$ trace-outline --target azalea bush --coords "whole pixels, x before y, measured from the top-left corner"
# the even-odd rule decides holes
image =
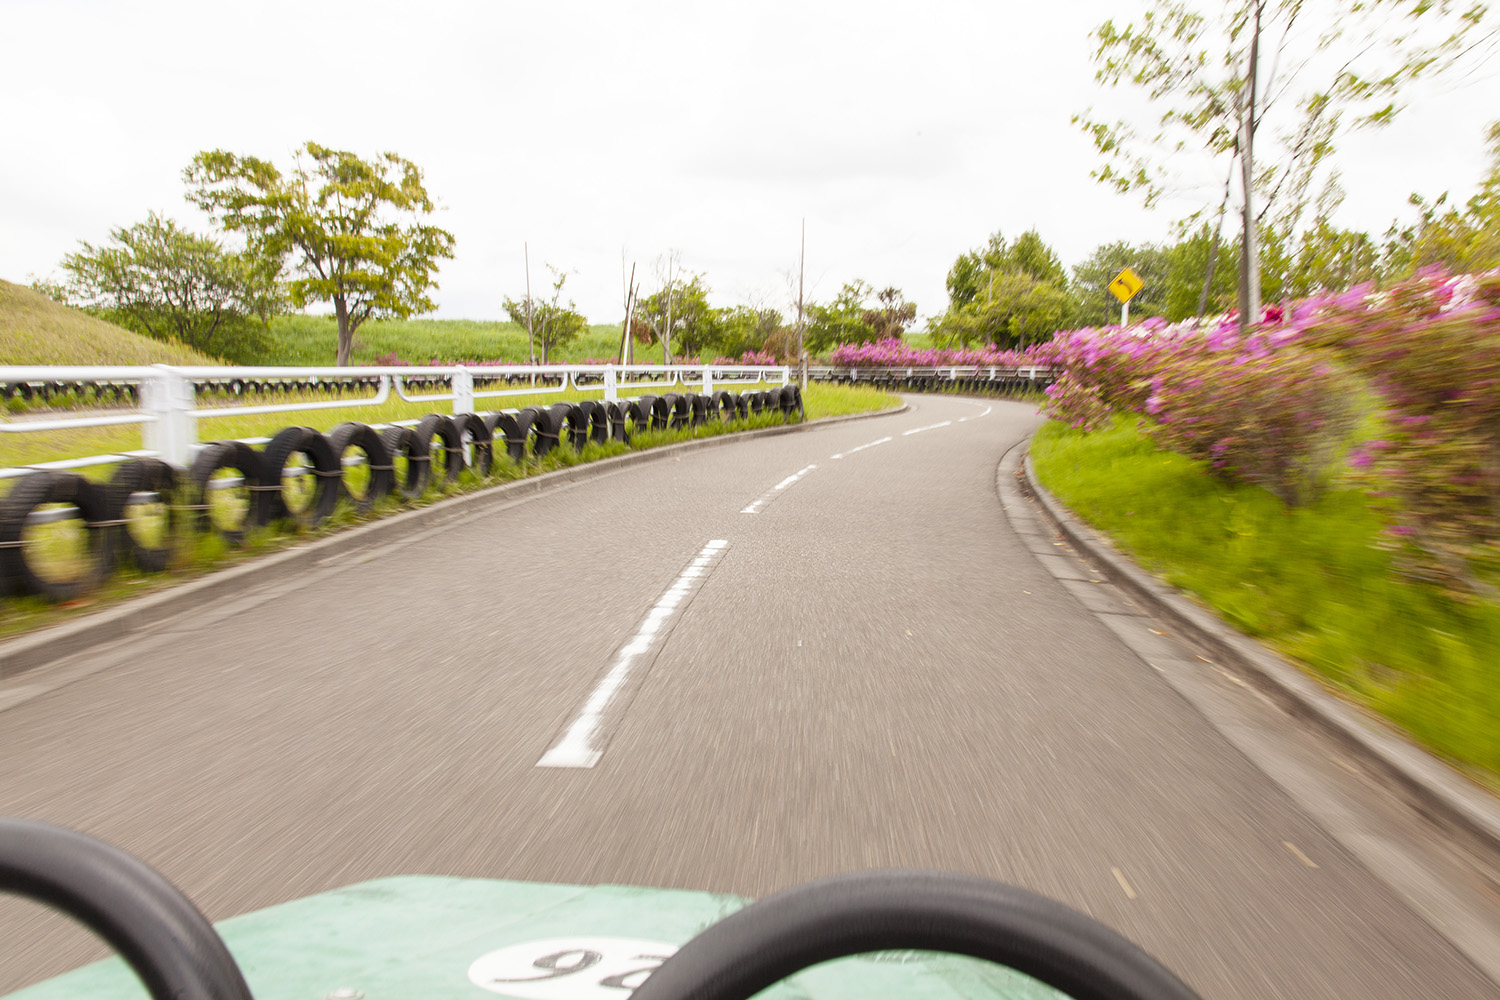
[[[1439,272],[1427,272],[1362,302],[1349,297],[1330,303],[1302,332],[1303,339],[1332,352],[1367,379],[1384,406],[1383,435],[1362,445],[1351,455],[1351,464],[1369,473],[1374,491],[1387,499],[1394,533],[1416,545],[1440,575],[1490,594],[1500,570],[1500,272],[1454,279]]]
[[[1178,353],[1151,381],[1144,409],[1149,416],[1148,433],[1163,448],[1206,462],[1212,473],[1229,483],[1244,482],[1265,488],[1289,506],[1300,506],[1322,495],[1332,477],[1335,462],[1345,448],[1357,416],[1347,375],[1305,348],[1284,348],[1273,353],[1258,345]]]
[[[970,366],[1021,367],[1039,364],[1030,352],[1003,350],[992,344],[984,348],[931,348],[920,350],[913,348],[898,338],[889,338],[866,343],[838,345],[827,359],[831,365],[845,367],[915,367]]]

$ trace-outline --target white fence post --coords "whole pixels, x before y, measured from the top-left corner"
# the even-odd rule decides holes
[[[179,468],[187,468],[192,462],[192,447],[196,442],[196,420],[191,412],[195,407],[195,392],[192,382],[168,365],[153,365],[155,373],[142,381],[140,391],[142,409],[156,418],[143,426],[143,438],[146,449],[156,452],[161,460]]]
[[[616,402],[618,398],[617,380],[616,369],[612,365],[605,368],[604,375],[604,398],[606,402]]]
[[[458,414],[474,413],[474,383],[472,374],[462,366],[458,366],[454,371],[451,379],[453,400],[452,405],[453,413]]]
[[[711,396],[713,391],[712,370],[711,366],[704,366],[702,380],[702,394]]]

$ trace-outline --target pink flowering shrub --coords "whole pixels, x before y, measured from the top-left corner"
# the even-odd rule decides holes
[[[1351,464],[1368,472],[1379,494],[1389,499],[1395,534],[1414,543],[1439,575],[1473,589],[1491,592],[1492,584],[1481,581],[1500,571],[1500,272],[1455,278],[1432,271],[1397,285],[1367,302],[1347,299],[1330,304],[1304,331],[1303,338],[1339,356],[1377,392],[1385,406],[1383,439],[1364,444],[1351,455]]]
[[[1297,346],[1303,327],[1279,323],[1283,310],[1276,308],[1250,336],[1241,338],[1233,315],[1202,331],[1191,323],[1171,325],[1156,319],[1125,329],[1114,327],[1061,332],[1040,352],[1065,373],[1047,389],[1046,413],[1086,431],[1103,428],[1116,413],[1134,414],[1144,419],[1147,432],[1163,447],[1203,461],[1221,479],[1260,485],[1292,506],[1312,501],[1331,479],[1332,467],[1354,424],[1352,387],[1337,367]],[[1305,322],[1311,314],[1293,309],[1289,321]]]
[[[845,367],[892,367],[985,366],[1014,367],[1038,364],[1027,352],[1003,351],[994,345],[981,349],[948,349],[934,348],[916,350],[897,337],[867,343],[838,345],[828,358],[829,365]]]
[[[1260,485],[1292,507],[1314,500],[1326,487],[1356,419],[1348,377],[1307,349],[1287,347],[1273,353],[1265,350],[1207,350],[1177,355],[1154,377],[1143,409],[1151,419],[1146,430],[1161,447],[1207,462],[1213,473],[1226,481]]]

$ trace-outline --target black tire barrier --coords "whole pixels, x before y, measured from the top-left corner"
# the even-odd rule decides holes
[[[560,415],[563,427],[562,439],[575,451],[581,451],[587,443],[589,438],[590,423],[587,416],[578,403],[564,402],[551,405],[550,410]]]
[[[678,430],[688,425],[691,419],[692,409],[691,402],[687,396],[676,394],[666,394],[662,399],[670,401],[671,411],[670,421],[668,427],[672,430]]]
[[[658,397],[651,395],[642,395],[632,405],[636,410],[636,431],[641,432],[659,429],[656,422]]]
[[[669,394],[662,397],[652,397],[652,411],[651,430],[664,430],[669,429],[676,395]]]
[[[512,462],[519,464],[524,461],[528,450],[528,444],[535,436],[535,412],[529,408],[515,413],[502,413],[495,415],[495,423],[492,428],[500,431],[504,441],[507,455]]]
[[[40,596],[55,602],[75,600],[90,593],[108,576],[113,567],[115,529],[120,525],[111,518],[109,497],[107,489],[73,473],[44,471],[31,474],[18,481],[0,502],[0,581],[8,594]],[[66,504],[75,507],[87,530],[87,554],[76,576],[68,579],[56,579],[39,572],[27,555],[24,540],[27,519],[33,510],[45,504]]]
[[[609,416],[607,404],[602,401],[589,400],[580,402],[576,405],[582,411],[587,422],[588,428],[587,440],[600,444],[606,444],[611,439],[611,421]]]
[[[220,441],[208,445],[198,453],[188,472],[191,503],[190,508],[199,514],[195,520],[201,531],[215,531],[229,546],[238,547],[243,544],[246,531],[264,524],[260,519],[261,506],[257,495],[266,489],[262,455],[247,444],[237,441]],[[215,473],[223,470],[233,470],[239,472],[248,495],[243,516],[234,525],[220,525],[213,517],[209,486]],[[280,491],[278,483],[269,489]]]
[[[565,413],[559,412],[555,407],[550,409],[534,407],[526,409],[532,413],[535,438],[532,444],[534,458],[541,459],[560,443]]]
[[[395,485],[403,497],[409,500],[419,499],[426,491],[431,477],[431,460],[426,439],[419,439],[409,427],[390,427],[381,433],[381,441],[395,466],[398,458],[406,462],[405,476],[395,478]]]
[[[484,419],[473,413],[455,414],[451,419],[459,433],[462,451],[469,467],[481,478],[488,478],[493,465],[493,435],[492,428]]]
[[[752,904],[701,932],[659,967],[633,994],[633,1000],[745,1000],[803,968],[842,957],[876,951],[939,951],[986,960],[1027,975],[1077,1000],[1198,1000],[1197,995],[1172,972],[1122,935],[1052,899],[1012,886],[970,876],[928,871],[879,871],[837,876],[797,886]]]
[[[726,422],[734,421],[736,414],[735,398],[733,393],[723,390],[717,390],[711,396],[710,409],[712,413],[711,418]]]
[[[180,547],[184,495],[185,491],[175,469],[169,463],[148,458],[128,461],[118,466],[107,487],[110,504],[110,518],[120,522],[116,537],[116,550],[141,571],[153,573],[162,572],[169,568]],[[154,492],[165,509],[166,516],[159,544],[152,544],[140,538],[132,529],[128,509],[132,495]]]
[[[368,425],[357,422],[347,422],[337,426],[327,435],[330,447],[342,469],[345,455],[352,449],[363,453],[365,467],[370,471],[366,487],[362,493],[355,493],[349,486],[347,476],[340,476],[340,489],[342,496],[350,502],[358,513],[367,513],[381,500],[390,494],[395,484],[395,470],[391,455],[382,440],[381,435]]]
[[[334,512],[341,492],[342,464],[327,438],[312,427],[286,427],[271,439],[262,453],[264,488],[258,494],[261,511],[260,519],[263,524],[290,519],[305,528],[316,528]],[[294,454],[303,454],[308,460],[308,469],[315,478],[308,503],[296,508],[286,502],[285,467]]]
[[[579,401],[482,416],[430,414],[415,427],[391,427],[380,433],[357,421],[339,425],[326,437],[307,427],[286,427],[260,451],[241,441],[218,441],[203,446],[184,475],[154,458],[123,461],[106,487],[68,474],[38,473],[23,478],[7,497],[0,513],[32,500],[7,538],[0,537],[0,592],[37,593],[62,602],[87,592],[111,572],[118,555],[124,554],[144,572],[168,570],[183,538],[182,521],[194,530],[219,534],[230,546],[241,546],[249,529],[289,518],[308,528],[318,526],[332,514],[342,496],[363,514],[397,488],[406,499],[420,499],[432,481],[434,457],[442,464],[444,484],[455,481],[468,461],[481,478],[491,474],[496,443],[502,441],[507,457],[520,464],[528,454],[540,459],[565,439],[578,450],[588,442],[629,441],[633,433],[738,419],[767,410],[802,413],[800,391],[790,386],[774,392],[646,395],[632,401]],[[74,581],[47,581],[26,567],[21,542],[27,512],[47,502],[76,505],[89,531],[90,570]],[[167,511],[166,530],[157,545],[144,541],[128,528],[130,499],[140,494],[155,494]],[[294,509],[287,504],[283,481],[287,462],[298,452],[312,460],[305,474],[315,475],[310,502]],[[230,379],[205,382],[200,393],[274,393],[316,387],[311,383]],[[213,489],[216,473],[235,471],[247,496],[242,513],[226,523],[220,491]],[[92,387],[81,383],[0,383],[0,393],[70,393],[82,398]],[[370,475],[365,490],[355,493],[345,479],[344,457],[351,448],[362,452]],[[94,392],[136,393],[133,383],[93,385]],[[54,487],[83,501],[44,499]],[[344,382],[330,382],[324,391],[338,391]],[[407,463],[401,476],[397,459]]]
[[[252,1000],[241,971],[204,915],[159,873],[127,853],[78,832],[29,820],[0,817],[0,892],[19,896],[63,912],[89,928],[120,954],[155,1000]]]
[[[459,429],[452,419],[442,414],[428,414],[413,429],[414,436],[421,439],[434,463],[433,478],[437,475],[437,465],[441,465],[443,476],[440,485],[448,485],[456,482],[464,468],[463,442]],[[433,439],[441,442],[436,450],[432,446]]]
[[[799,418],[802,414],[800,391],[797,386],[788,384],[776,392],[781,411],[784,419],[790,419],[795,413]]]
[[[610,439],[622,442],[628,442],[630,438],[632,419],[628,412],[628,404],[623,404],[619,401],[610,401],[605,404],[606,418],[608,422]]]

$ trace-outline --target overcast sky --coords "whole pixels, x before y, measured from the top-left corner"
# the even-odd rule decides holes
[[[650,289],[655,261],[674,250],[687,269],[705,272],[715,304],[787,304],[805,217],[808,297],[829,298],[850,278],[901,287],[926,316],[945,306],[944,277],[954,258],[998,228],[1011,238],[1034,226],[1070,266],[1106,240],[1161,240],[1194,196],[1151,214],[1088,177],[1098,159],[1070,116],[1119,101],[1093,83],[1089,30],[1105,18],[1132,19],[1132,0],[1034,4],[929,0],[925,4],[802,0],[601,2],[265,2],[245,3],[0,0],[6,43],[0,66],[0,278],[20,282],[55,273],[62,255],[156,211],[207,230],[183,198],[182,169],[200,149],[223,148],[289,165],[291,151],[308,139],[365,155],[390,150],[417,162],[442,209],[437,221],[457,236],[456,257],[441,268],[438,317],[500,318],[502,298],[524,294],[523,243],[529,243],[533,288],[545,283],[545,262],[574,272],[566,288],[593,322],[617,322],[623,314],[621,251]],[[1339,221],[1376,233],[1409,214],[1407,193],[1471,195],[1484,170],[1483,125],[1500,114],[1500,73],[1481,72],[1468,82],[1414,91],[1409,112],[1390,130],[1348,138],[1340,149],[1348,197]]]

